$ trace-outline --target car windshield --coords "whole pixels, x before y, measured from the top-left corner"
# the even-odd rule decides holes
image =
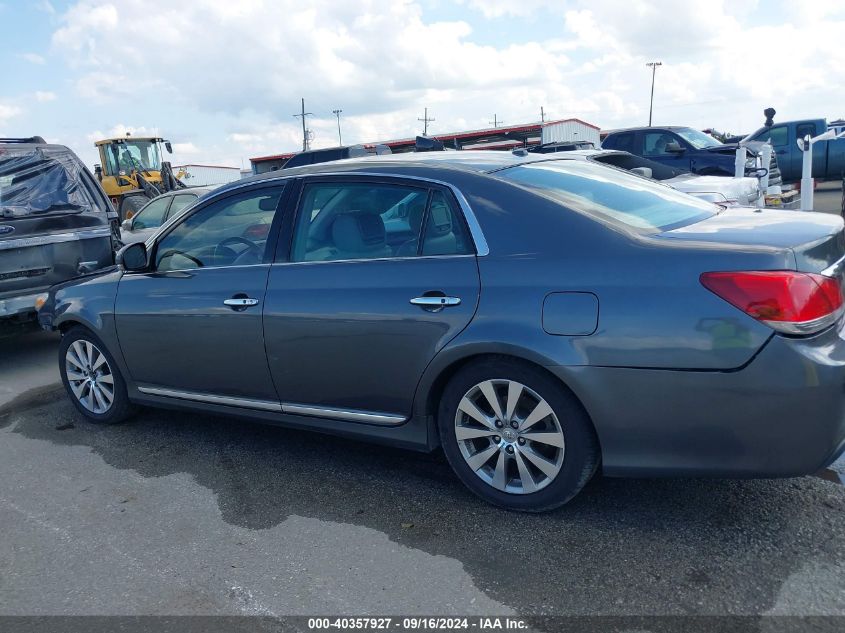
[[[696,149],[704,149],[721,145],[719,141],[713,137],[707,134],[691,128],[680,128],[674,130],[677,134]]]
[[[497,172],[497,176],[516,182],[536,192],[559,201],[567,207],[580,212],[619,223],[638,230],[652,232],[667,230],[699,221],[717,214],[721,209],[710,203],[692,197],[646,179],[589,163],[563,160],[532,163],[516,166]]]
[[[157,142],[143,140],[121,140],[110,145],[111,155],[107,154],[106,169],[108,174],[113,175],[122,171],[126,173],[133,171],[146,171],[150,170],[157,171],[161,169],[161,159]]]

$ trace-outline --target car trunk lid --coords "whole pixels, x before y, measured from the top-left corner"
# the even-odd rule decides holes
[[[715,243],[733,246],[767,247],[771,248],[788,249],[794,254],[796,271],[820,273],[836,265],[835,274],[841,275],[845,267],[838,265],[845,255],[845,236],[842,218],[831,214],[768,210],[738,207],[732,207],[702,221],[661,233],[656,236],[661,239]]]

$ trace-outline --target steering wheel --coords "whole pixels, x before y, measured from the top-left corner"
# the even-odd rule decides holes
[[[177,255],[185,258],[191,261],[197,265],[197,267],[203,267],[204,265],[202,261],[195,257],[187,253],[180,251],[177,249],[171,249],[161,254],[157,259],[160,262],[166,258],[171,257]]]
[[[216,245],[213,252],[213,256],[215,263],[221,255],[221,249],[225,248],[230,251],[234,252],[234,249],[228,248],[229,244],[241,244],[247,247],[246,249],[240,253],[235,253],[235,258],[238,258],[249,252],[254,252],[259,255],[262,249],[259,245],[245,238],[238,236],[234,236],[225,239]]]

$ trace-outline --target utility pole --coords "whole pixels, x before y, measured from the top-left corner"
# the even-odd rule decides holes
[[[545,119],[545,115],[543,106],[542,105],[540,109],[541,111],[541,123],[544,123]]]
[[[342,145],[341,127],[340,122],[340,114],[343,112],[342,109],[336,109],[332,111],[335,115],[337,118],[338,135],[339,141],[339,145],[343,146]]]
[[[653,62],[649,62],[645,65],[652,68],[652,74],[651,95],[650,100],[649,119],[648,126],[651,127],[652,123],[653,100],[654,92],[654,88],[656,68],[662,65],[662,62],[658,61]]]
[[[498,115],[494,114],[494,120],[489,122],[488,123],[492,124],[494,128],[499,126],[497,125],[503,123],[503,121],[497,119],[497,116]]]
[[[424,127],[423,136],[427,136],[427,125],[429,122],[433,122],[436,120],[433,118],[429,118],[427,114],[427,106],[424,110],[424,117],[420,119],[420,117],[416,120],[424,122]]]
[[[308,140],[306,126],[306,116],[313,116],[313,113],[305,112],[304,99],[303,97],[301,100],[301,113],[292,115],[297,118],[301,117],[302,122],[303,144],[303,151],[306,151],[308,148]]]

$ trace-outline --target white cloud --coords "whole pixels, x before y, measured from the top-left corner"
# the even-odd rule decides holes
[[[18,54],[18,57],[30,63],[38,65],[42,65],[46,63],[46,59],[41,55],[34,53],[28,52]]]
[[[48,102],[57,100],[57,95],[55,93],[48,91],[36,91],[34,94],[36,101],[41,102]]]
[[[514,17],[525,17],[533,15],[540,9],[553,10],[560,10],[563,4],[562,2],[552,2],[546,0],[468,0],[467,5],[471,8],[478,11],[487,18]]]
[[[22,109],[17,106],[0,102],[0,126],[7,124],[12,119],[18,116],[22,113]]]
[[[660,59],[655,92],[655,121],[749,131],[762,121],[762,109],[772,104],[782,117],[840,115],[826,110],[845,102],[845,86],[836,80],[845,64],[845,49],[838,44],[845,26],[841,0],[801,1],[799,9],[787,4],[774,8],[796,18],[765,25],[755,0],[628,0],[520,0],[464,0],[464,20],[435,21],[413,0],[362,0],[358,2],[272,0],[203,0],[159,6],[152,12],[145,0],[127,0],[114,4],[100,0],[82,0],[62,15],[52,38],[52,50],[71,67],[68,74],[77,95],[96,104],[115,104],[143,112],[147,124],[166,126],[174,141],[212,155],[236,157],[292,151],[301,147],[301,129],[294,117],[301,95],[315,116],[307,120],[317,147],[337,144],[337,128],[331,109],[341,107],[344,143],[410,136],[422,130],[417,120],[426,105],[437,120],[430,129],[434,133],[486,127],[493,114],[511,124],[538,119],[541,105],[552,118],[576,116],[605,127],[646,123],[651,75],[644,62]],[[493,44],[476,36],[471,21],[501,18],[500,23],[541,17],[560,21],[552,39],[537,42],[529,30],[515,31],[509,41]],[[165,106],[225,122],[214,130],[172,128],[170,121],[158,119]]]
[[[192,142],[183,142],[181,143],[173,143],[172,145],[174,153],[180,155],[185,154],[190,155],[194,155],[199,154],[203,151]]]

